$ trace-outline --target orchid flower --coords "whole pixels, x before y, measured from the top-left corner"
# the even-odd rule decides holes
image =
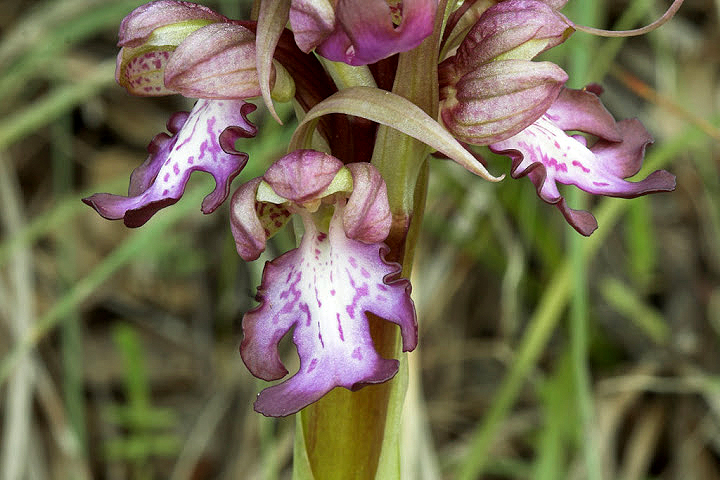
[[[512,160],[511,175],[515,178],[527,175],[536,186],[538,195],[546,202],[557,205],[569,223],[582,235],[590,235],[598,226],[592,213],[570,209],[557,188],[556,182],[576,186],[589,193],[616,197],[631,198],[648,193],[675,190],[675,176],[665,171],[655,171],[642,181],[631,182],[624,179],[637,173],[641,167],[646,145],[652,142],[652,138],[638,119],[616,122],[599,100],[600,89],[593,85],[584,90],[564,89],[548,110],[537,120],[521,132],[507,139],[490,145],[492,151],[509,156]],[[588,149],[586,137],[580,135],[569,136],[565,132],[570,130],[579,131],[595,136],[599,139]]]
[[[255,136],[258,130],[246,117],[257,107],[242,100],[260,94],[255,65],[255,36],[252,31],[201,5],[169,0],[159,0],[139,7],[124,19],[120,27],[119,42],[121,49],[117,58],[116,80],[132,94],[143,96],[178,94],[200,99],[190,112],[177,112],[166,123],[170,134],[160,133],[148,145],[149,158],[132,173],[127,197],[105,193],[93,195],[83,200],[104,217],[110,219],[123,219],[128,227],[141,226],[160,209],[180,200],[192,171],[205,171],[214,177],[217,187],[202,202],[202,211],[210,214],[229,196],[230,184],[247,163],[248,155],[235,149],[235,139]]]
[[[648,193],[674,190],[675,177],[664,171],[656,171],[643,181],[633,183],[624,179],[637,173],[641,166],[645,148],[653,140],[637,119],[616,122],[599,100],[600,87],[592,86],[582,92],[562,87],[568,78],[565,72],[550,62],[531,62],[536,55],[564,41],[576,26],[556,10],[565,2],[545,2],[537,0],[507,0],[486,9],[454,54],[440,65],[441,103],[441,118],[450,131],[460,140],[473,145],[488,145],[493,152],[505,154],[512,159],[511,176],[515,178],[528,175],[543,200],[557,206],[571,225],[581,234],[588,236],[598,227],[595,218],[588,212],[570,209],[557,188],[556,182],[575,185],[590,193],[630,198]],[[567,136],[564,130],[577,130],[600,138],[590,149],[584,136],[579,135]]]
[[[328,59],[354,65],[364,65],[376,62],[397,53],[413,49],[433,31],[438,1],[432,0],[292,0],[289,17],[297,45],[306,52],[316,49],[319,54]]]
[[[318,399],[338,385],[353,390],[369,384],[384,382],[393,377],[398,369],[398,360],[381,358],[374,348],[366,316],[368,312],[400,326],[404,351],[414,350],[417,342],[417,323],[408,280],[399,278],[401,265],[387,262],[383,258],[388,249],[382,242],[389,233],[391,218],[385,185],[378,171],[369,163],[355,163],[344,166],[337,158],[312,150],[300,150],[290,153],[273,164],[263,176],[242,185],[231,199],[231,224],[239,255],[247,260],[256,259],[264,249],[266,241],[295,214],[303,221],[304,233],[298,247],[266,264],[257,299],[261,304],[243,317],[244,339],[241,346],[241,355],[248,369],[256,376],[268,381],[282,378],[288,373],[278,357],[277,343],[294,327],[293,337],[300,359],[300,370],[289,379],[260,393],[254,407],[257,411],[269,416],[284,416],[294,413]]]

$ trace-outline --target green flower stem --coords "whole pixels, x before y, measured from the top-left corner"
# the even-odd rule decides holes
[[[407,357],[402,353],[398,329],[391,323],[369,316],[372,337],[378,351],[385,358],[400,358],[400,369],[394,379],[383,384],[368,386],[354,393],[338,387],[320,400],[299,413],[296,435],[293,479],[297,480],[356,479],[374,479],[391,480],[400,478],[400,454],[399,441],[401,412],[408,380]],[[429,150],[423,143],[392,128],[381,125],[378,130],[372,162],[380,171],[386,181],[393,222],[390,235],[386,242],[391,248],[387,259],[403,263],[403,276],[409,276],[414,248],[427,190],[427,168],[423,166]],[[435,119],[437,115],[437,54],[442,16],[439,18],[435,33],[417,48],[400,56],[393,92],[406,98],[419,106]],[[353,74],[364,72],[342,68],[332,68],[343,87],[368,86],[366,76]]]
[[[341,62],[334,62],[326,59],[318,55],[318,58],[329,75],[330,75],[338,89],[343,89],[356,86],[378,87],[370,70],[367,66],[351,66]]]

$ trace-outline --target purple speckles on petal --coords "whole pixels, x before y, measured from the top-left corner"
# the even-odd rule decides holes
[[[325,348],[325,343],[324,345],[322,334],[322,330],[320,322],[317,323],[318,338],[320,342],[321,348]]]
[[[338,327],[339,335],[341,341],[344,341],[344,336],[342,326],[342,322],[339,313],[336,313]]]
[[[313,358],[311,362],[306,371],[306,373],[310,373],[314,370],[318,363],[318,359],[317,358]]]
[[[306,326],[310,326],[312,319],[308,305],[304,303],[300,303],[298,308],[300,309],[302,313],[306,316],[305,324]]]
[[[239,101],[226,101],[223,108],[219,108],[215,100],[199,100],[189,115],[174,115],[168,122],[168,128],[173,134],[172,138],[165,134],[157,136],[149,146],[150,155],[146,161],[132,173],[128,197],[108,194],[96,194],[83,200],[104,217],[110,219],[123,219],[128,227],[142,226],[159,209],[177,202],[181,197],[192,172],[198,170],[210,173],[216,181],[216,189],[203,200],[202,209],[204,213],[211,213],[227,198],[231,181],[244,167],[248,158],[245,153],[228,149],[223,140],[224,130],[234,129],[236,136],[241,128],[245,137],[255,136],[256,128],[248,120],[246,116],[255,109],[254,105]],[[198,125],[208,124],[207,118],[212,118],[215,126],[212,130],[197,129]],[[198,148],[201,143],[207,143],[207,154],[202,158],[198,157]],[[192,163],[187,160],[191,157],[195,159]]]
[[[631,182],[624,179],[637,173],[642,163],[645,147],[653,140],[638,119],[626,120],[616,123],[594,94],[589,91],[573,91],[565,89],[551,107],[552,115],[544,115],[524,130],[512,137],[489,146],[492,151],[509,156],[512,160],[511,175],[515,178],[527,175],[535,185],[539,196],[547,202],[557,206],[571,225],[581,234],[590,235],[598,226],[591,213],[570,209],[560,194],[556,182],[568,185],[575,185],[588,193],[627,198],[631,198],[648,193],[673,190],[675,186],[675,177],[664,171],[656,171],[645,179],[637,182]],[[599,140],[588,148],[586,138],[580,135],[568,136],[563,129],[576,129],[599,136]],[[570,168],[567,163],[558,161],[558,157],[571,159]]]
[[[172,90],[166,88],[163,80],[164,68],[169,56],[161,56],[155,54],[160,52],[152,51],[136,55],[135,49],[122,49],[119,54],[118,61],[117,81],[133,95],[148,96],[168,95],[174,93]]]
[[[573,160],[572,163],[573,166],[578,167],[585,173],[590,173],[590,169],[587,168],[582,165],[582,163],[576,160]]]
[[[255,404],[255,410],[269,416],[284,416],[294,413],[318,399],[338,385],[353,390],[367,384],[387,381],[397,372],[398,361],[381,358],[374,348],[365,311],[400,325],[404,351],[413,350],[417,341],[417,326],[407,280],[398,279],[400,268],[398,264],[387,264],[382,259],[386,248],[381,244],[367,244],[350,239],[345,234],[342,223],[342,207],[336,207],[328,235],[319,235],[310,221],[305,223],[306,232],[299,247],[266,264],[258,294],[259,306],[243,318],[244,339],[241,346],[242,359],[253,374],[267,380],[281,378],[286,371],[277,354],[277,345],[283,335],[268,326],[274,321],[286,333],[292,330],[301,365],[299,372],[282,383],[262,390]],[[304,275],[296,286],[301,298],[295,303],[286,296],[288,275],[299,265],[315,274]],[[365,270],[369,279],[357,272]],[[350,257],[356,266],[351,268]],[[312,321],[308,322],[308,311]]]

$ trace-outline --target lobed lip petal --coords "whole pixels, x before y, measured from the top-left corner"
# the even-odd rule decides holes
[[[295,150],[277,161],[269,167],[263,177],[275,193],[292,202],[300,204],[318,199],[320,194],[329,186],[338,172],[343,166],[342,162],[333,156],[314,150]]]
[[[255,410],[267,416],[285,416],[297,412],[338,386],[353,390],[368,384],[384,382],[393,377],[399,368],[397,360],[381,358],[376,351],[370,333],[366,312],[371,312],[400,326],[404,352],[414,349],[417,343],[417,324],[408,280],[397,279],[401,267],[397,264],[388,264],[383,259],[385,245],[380,243],[367,244],[346,238],[338,206],[327,235],[317,232],[311,220],[305,221],[306,232],[299,247],[266,264],[258,294],[259,306],[243,317],[244,338],[241,347],[241,355],[247,367],[255,376],[269,381],[283,378],[288,373],[278,356],[277,343],[294,327],[293,338],[300,360],[300,370],[286,381],[261,391],[255,403]]]
[[[641,165],[645,147],[653,141],[643,125],[636,119],[618,122],[616,131],[622,136],[618,141],[601,139],[588,149],[585,138],[579,135],[568,136],[548,115],[544,115],[529,127],[509,139],[490,145],[491,150],[509,156],[512,160],[511,174],[515,178],[527,175],[535,185],[539,196],[548,203],[556,204],[570,224],[583,235],[589,235],[598,225],[590,213],[570,209],[558,190],[556,182],[576,186],[589,193],[626,198],[631,198],[648,193],[674,190],[676,177],[664,171],[656,171],[645,179],[637,182],[631,182],[624,179],[637,173]]]
[[[125,47],[137,47],[143,44],[151,35],[158,28],[174,24],[203,20],[210,22],[221,22],[228,21],[227,18],[202,5],[183,1],[163,0],[158,0],[143,5],[137,8],[124,18],[120,25],[118,46]]]
[[[260,91],[256,67],[255,34],[243,26],[226,23],[214,23],[201,28],[190,34],[177,48],[169,59],[165,68],[164,81],[168,88],[190,98],[232,98],[245,99],[260,95]]]
[[[231,181],[244,167],[248,158],[247,154],[235,150],[229,139],[239,135],[249,137],[256,135],[256,127],[247,119],[247,115],[256,109],[254,105],[238,100],[199,100],[189,114],[184,113],[173,115],[167,125],[172,136],[163,133],[155,137],[148,148],[150,154],[147,160],[132,173],[128,197],[104,193],[91,196],[82,200],[107,219],[123,219],[127,227],[137,227],[142,225],[160,209],[177,202],[181,197],[192,172],[198,170],[210,173],[216,181],[216,189],[203,199],[202,208],[203,213],[212,213],[227,197]]]
[[[336,10],[337,21],[334,30],[317,48],[318,53],[331,60],[344,62],[351,65],[364,65],[376,62],[397,53],[413,49],[432,33],[438,0],[406,0],[402,2],[402,15],[398,10],[394,13],[386,0],[338,0]],[[393,18],[402,18],[397,25],[393,22]],[[398,2],[392,2],[398,8]]]

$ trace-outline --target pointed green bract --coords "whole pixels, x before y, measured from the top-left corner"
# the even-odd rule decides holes
[[[319,103],[309,111],[294,133],[288,151],[305,148],[310,145],[316,120],[322,116],[333,113],[340,113],[361,117],[394,128],[407,135],[412,137],[441,152],[471,172],[487,180],[495,182],[502,180],[503,176],[498,177],[494,176],[444,128],[415,104],[400,96],[387,91],[366,87],[353,87],[338,92]]]

